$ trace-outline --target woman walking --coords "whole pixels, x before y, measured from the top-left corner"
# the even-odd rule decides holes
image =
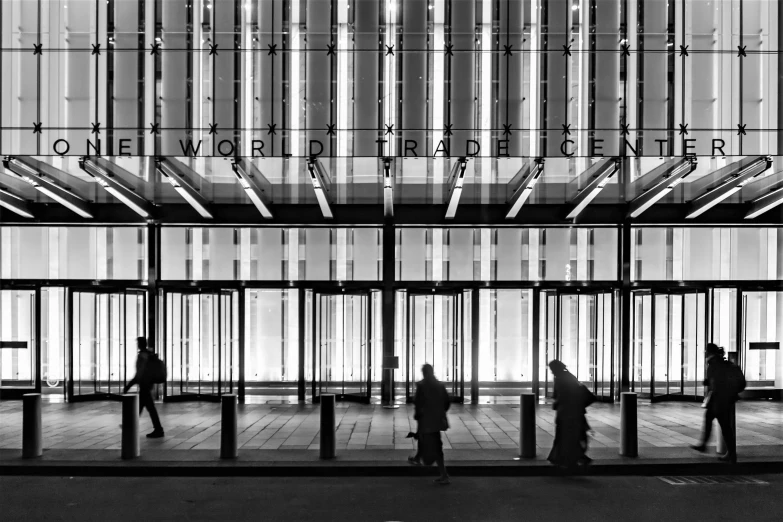
[[[587,433],[590,429],[585,416],[587,406],[595,402],[596,397],[569,372],[561,361],[554,360],[549,363],[549,367],[554,376],[554,397],[555,401],[553,407],[556,411],[555,424],[555,437],[553,447],[548,458],[551,463],[565,469],[572,470],[579,466],[588,465],[591,459],[586,456],[587,444]]]

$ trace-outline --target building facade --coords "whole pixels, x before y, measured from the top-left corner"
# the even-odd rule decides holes
[[[604,401],[630,390],[656,401],[703,398],[704,348],[709,341],[721,345],[746,373],[749,396],[779,398],[783,383],[783,194],[779,33],[783,12],[776,1],[755,0],[4,0],[0,6],[0,155],[0,397],[11,398],[35,389],[70,401],[115,398],[133,374],[136,336],[146,336],[169,365],[163,400],[211,400],[231,391],[248,401],[315,401],[326,392],[356,401],[406,400],[423,362],[430,362],[457,401],[513,401],[520,392],[552,393],[547,361],[558,357]]]

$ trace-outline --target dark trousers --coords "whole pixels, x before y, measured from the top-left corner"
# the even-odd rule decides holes
[[[702,445],[706,445],[709,440],[712,429],[713,421],[717,419],[720,426],[723,438],[729,455],[736,455],[736,436],[734,422],[734,404],[718,408],[708,408],[706,409],[702,440]]]
[[[152,387],[139,386],[139,414],[140,416],[145,407],[147,408],[155,431],[163,431],[163,429],[157,412],[152,394]]]

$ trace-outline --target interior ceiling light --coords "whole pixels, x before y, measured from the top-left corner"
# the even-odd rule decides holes
[[[330,204],[329,192],[331,188],[331,181],[329,177],[318,158],[310,158],[307,162],[307,166],[313,188],[320,208],[325,219],[333,219],[333,213]]]
[[[394,186],[393,167],[391,158],[383,158],[383,189],[384,211],[384,217],[394,217],[393,202],[393,192]]]
[[[23,217],[30,219],[34,219],[34,215],[30,211],[24,199],[14,194],[3,187],[0,187],[0,206]]]
[[[168,158],[159,158],[157,165],[160,173],[167,180],[183,199],[189,203],[204,219],[213,219],[213,215],[208,208],[208,204],[196,189],[189,184],[187,180],[183,178],[169,162]]]
[[[457,162],[453,165],[448,179],[449,189],[447,209],[445,219],[452,219],[455,217],[461,196],[464,184],[464,179],[466,171],[467,162],[467,158],[459,158]]]
[[[262,175],[255,166],[244,158],[241,158],[232,164],[232,168],[241,186],[254,205],[265,219],[271,219],[273,216],[270,208],[271,204],[270,200],[265,191],[256,183],[254,178]],[[254,171],[253,175],[249,174],[250,169]]]
[[[599,168],[597,173],[581,192],[579,192],[573,202],[575,206],[567,216],[568,219],[574,219],[591,203],[610,181],[614,175],[619,169],[619,158],[607,158]]]
[[[544,162],[543,158],[536,158],[533,165],[529,164],[518,173],[509,183],[509,187],[514,187],[512,195],[508,201],[509,207],[506,215],[506,219],[515,219],[520,210],[529,197],[543,173],[544,167]],[[521,174],[521,181],[516,179]]]
[[[107,192],[138,214],[143,218],[148,219],[152,216],[153,206],[151,203],[127,187],[123,185],[100,165],[90,158],[84,158],[79,161],[80,168],[97,181],[98,184]]]
[[[663,179],[654,186],[637,197],[631,202],[628,217],[632,218],[636,218],[673,190],[679,184],[691,173],[694,171],[697,165],[696,159],[691,157],[682,159],[669,173],[665,174]]]
[[[745,219],[753,219],[778,206],[783,204],[783,187],[779,187],[771,192],[754,200],[751,205],[750,211],[745,215]]]

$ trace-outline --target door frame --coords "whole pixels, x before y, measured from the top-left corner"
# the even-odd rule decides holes
[[[373,310],[373,289],[341,289],[312,287],[312,298],[311,309],[312,327],[311,338],[312,368],[311,397],[314,404],[320,404],[320,385],[321,381],[320,374],[321,366],[319,349],[321,336],[320,331],[319,301],[322,296],[365,296],[367,305],[365,320],[368,322],[364,336],[365,364],[366,375],[365,390],[363,394],[340,393],[335,395],[336,400],[370,404],[372,395],[372,346],[373,332],[372,328]],[[305,361],[299,360],[300,368],[304,365]],[[304,323],[306,318],[300,317],[300,321]]]
[[[157,350],[158,355],[162,354],[162,360],[171,362],[172,358],[167,341],[170,326],[168,322],[168,296],[172,294],[189,295],[211,295],[217,297],[218,317],[218,334],[217,393],[185,393],[177,395],[169,394],[169,387],[172,383],[171,373],[173,366],[167,364],[169,374],[163,386],[163,402],[190,402],[194,401],[219,402],[223,395],[233,393],[244,395],[240,382],[242,378],[243,344],[242,340],[244,325],[244,321],[241,315],[244,311],[243,301],[244,293],[241,289],[233,288],[203,287],[187,288],[181,287],[162,287],[159,294],[160,304],[160,311],[158,331],[160,332],[160,339],[164,347],[163,351]],[[222,380],[223,350],[220,343],[225,340],[225,333],[222,328],[223,304],[222,296],[228,296],[230,301],[229,310],[229,324],[233,327],[235,312],[238,319],[237,379],[230,379],[228,392],[224,393],[222,389],[224,384]],[[222,344],[231,352],[233,348],[230,341]],[[235,297],[237,300],[236,307],[234,301]],[[228,367],[233,368],[233,364]]]
[[[546,353],[547,345],[547,331],[549,323],[549,309],[547,301],[549,296],[553,296],[555,300],[554,327],[554,338],[555,358],[559,359],[562,355],[562,296],[591,296],[608,295],[611,300],[610,305],[610,363],[609,396],[599,395],[597,391],[598,385],[596,378],[591,385],[587,385],[596,396],[598,402],[615,403],[619,397],[619,388],[618,383],[620,368],[620,356],[618,328],[619,321],[617,317],[619,295],[616,287],[606,286],[591,286],[583,288],[574,287],[554,288],[542,288],[539,293],[541,302],[538,307],[540,316],[533,319],[540,322],[543,318],[543,342],[539,342],[539,350],[544,352],[539,355],[539,361],[543,359],[544,365],[542,369],[544,376],[538,376],[539,383],[543,384],[543,393],[545,398],[552,398],[548,392],[549,384],[548,358]],[[596,313],[595,321],[599,320]],[[597,352],[591,355],[597,356]]]
[[[454,386],[458,387],[459,395],[449,393],[450,400],[454,403],[464,403],[465,397],[465,346],[466,320],[465,295],[470,293],[472,300],[478,297],[471,288],[431,288],[425,289],[409,288],[405,290],[405,349],[406,361],[405,377],[406,403],[412,403],[414,398],[411,394],[411,384],[417,382],[414,380],[415,370],[411,366],[411,355],[412,351],[411,338],[411,299],[416,296],[453,296],[458,304],[459,310],[455,305],[454,316],[459,319],[458,333],[459,337],[458,346],[453,347],[458,350],[459,366],[459,372],[455,372],[455,381]],[[469,320],[472,324],[472,309]],[[474,336],[478,332],[471,332]],[[455,355],[454,361],[458,360]]]
[[[42,346],[41,342],[42,326],[41,317],[42,299],[41,295],[42,289],[40,285],[8,285],[2,284],[2,291],[24,291],[33,292],[33,305],[32,316],[33,322],[31,332],[31,346],[28,348],[34,351],[35,361],[32,378],[34,383],[32,387],[17,386],[9,387],[0,387],[0,400],[21,400],[26,393],[42,393]],[[66,389],[65,382],[62,390]]]
[[[102,400],[120,401],[123,394],[107,392],[99,392],[87,394],[75,394],[74,385],[74,340],[73,336],[74,330],[74,293],[86,293],[98,295],[105,295],[120,294],[123,298],[129,294],[139,294],[143,299],[144,318],[140,323],[143,329],[143,336],[147,335],[147,322],[149,311],[149,306],[147,289],[142,287],[95,287],[71,286],[66,288],[66,323],[65,327],[66,343],[66,377],[65,390],[67,402],[82,402]],[[122,328],[125,334],[127,330],[127,308],[122,319]],[[124,386],[132,377],[128,376],[126,364],[126,373],[122,380]],[[124,347],[126,360],[128,347],[126,343]],[[127,340],[127,336],[123,334],[123,338]]]

